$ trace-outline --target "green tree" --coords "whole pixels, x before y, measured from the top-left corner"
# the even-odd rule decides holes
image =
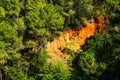
[[[9,22],[2,21],[1,23],[0,21],[0,56],[1,54],[0,58],[0,62],[1,68],[4,72],[2,73],[6,72],[4,68],[4,67],[9,66],[14,66],[15,64],[14,63],[18,61],[21,57],[21,53],[20,55],[19,50],[23,49],[24,47],[22,43],[22,38],[20,37],[18,37],[17,32],[9,23]],[[7,74],[4,74],[4,77],[7,78],[8,77]]]
[[[7,78],[9,74],[10,75],[10,79],[13,80],[36,80],[34,78],[30,77],[29,77],[23,72],[18,68],[12,67],[5,67],[4,70],[5,68],[5,72],[7,72],[7,76],[6,76]],[[8,77],[8,79],[9,79],[9,78]]]
[[[42,78],[40,79],[42,80],[69,80],[71,76],[71,74],[68,68],[69,67],[66,67],[63,63],[59,62],[57,64],[53,64],[52,62],[52,64],[50,63],[45,65],[41,73],[37,75]]]
[[[0,6],[1,6],[5,9],[6,13],[6,17],[12,18],[10,17],[15,17],[19,16],[20,11],[21,7],[21,1],[17,0],[8,0],[4,1],[6,0],[1,0],[0,2]]]
[[[93,16],[94,8],[95,7],[91,4],[93,4],[93,0],[56,0],[58,1],[54,0],[52,1],[54,5],[58,5],[58,6],[62,7],[62,11],[61,9],[63,15],[65,18],[65,25],[64,23],[65,27],[69,27],[68,26],[73,28],[77,28],[82,26],[82,23],[83,25],[85,21],[83,21],[83,18],[86,19],[92,18],[90,17]]]
[[[120,4],[119,6],[120,2],[120,1],[114,0],[103,0],[105,1],[94,0],[93,5],[94,3],[95,9],[96,10],[94,15],[99,14],[97,15],[108,13],[109,15],[110,24],[113,26],[116,26],[114,25],[119,24],[119,20],[120,18],[119,14],[120,10]]]
[[[0,37],[1,47],[0,45],[1,49],[1,51],[2,49],[4,53],[5,51],[5,54],[9,55],[8,58],[8,59],[11,58],[9,59],[14,59],[15,56],[15,58],[20,57],[20,54],[18,53],[17,52],[21,49],[23,48],[22,42],[22,38],[18,37],[17,32],[11,25],[3,21],[0,23],[0,29],[1,27],[0,32]]]
[[[109,33],[103,34],[96,34],[92,39],[88,40],[87,44],[84,49],[86,51],[90,52],[94,52],[97,63],[99,63],[98,72],[96,72],[96,73],[98,76],[99,74],[98,79],[115,79],[115,80],[119,79],[119,76],[118,75],[120,74],[119,72],[120,68],[116,67],[119,66],[119,62],[120,44],[119,46],[120,38],[119,33],[112,29],[107,32]],[[104,71],[100,72],[99,71],[101,70],[102,67],[103,68],[102,70]],[[101,68],[99,67],[101,66]]]
[[[94,54],[92,53],[84,52],[80,54],[79,64],[78,62],[78,64],[81,69],[87,74],[89,75],[90,74],[94,74],[96,72],[97,66]]]
[[[42,49],[45,46],[48,40],[51,40],[52,35],[57,31],[59,31],[63,28],[64,20],[64,19],[55,6],[51,4],[46,4],[42,3],[39,1],[35,1],[35,2],[31,0],[32,1],[27,1],[26,6],[27,14],[26,12],[25,21],[27,22],[25,22],[27,26],[27,30],[26,35],[25,37],[27,38],[36,40],[37,38],[37,41],[36,41]]]
[[[5,16],[5,11],[3,7],[0,7],[0,18],[4,18]]]
[[[92,15],[93,17],[94,8],[93,4],[92,6],[93,0],[74,0],[74,8],[76,13],[74,19],[73,18],[73,23],[77,25],[75,26],[81,26],[79,25],[83,24],[82,18],[86,18],[87,19],[91,18]]]

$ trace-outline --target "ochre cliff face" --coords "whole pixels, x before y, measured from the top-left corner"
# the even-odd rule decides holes
[[[83,45],[85,44],[86,40],[92,36],[94,36],[95,32],[105,33],[104,32],[106,31],[103,29],[103,25],[108,23],[108,19],[105,15],[104,19],[105,18],[103,22],[102,18],[98,17],[96,17],[96,20],[98,21],[94,21],[90,23],[85,27],[80,28],[76,30],[74,29],[65,30],[63,31],[63,35],[59,37],[55,37],[55,38],[51,43],[50,41],[47,45],[47,49],[48,53],[51,57],[52,58],[47,61],[52,62],[62,61],[66,63],[67,63],[67,61],[69,57],[69,55],[62,52],[63,49],[66,48],[76,51]]]

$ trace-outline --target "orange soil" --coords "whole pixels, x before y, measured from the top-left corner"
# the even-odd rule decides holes
[[[47,49],[48,53],[52,58],[47,61],[52,62],[62,61],[66,63],[67,63],[67,61],[70,55],[67,54],[62,52],[63,49],[66,48],[76,51],[80,48],[80,46],[84,45],[88,37],[89,39],[92,35],[93,37],[96,31],[97,28],[98,30],[98,32],[103,33],[106,31],[103,29],[103,25],[107,23],[108,21],[108,17],[107,19],[105,15],[106,20],[103,21],[100,17],[97,17],[97,22],[93,22],[89,24],[85,27],[75,30],[72,29],[63,31],[63,35],[59,37],[56,37],[53,41],[48,43],[47,45]]]

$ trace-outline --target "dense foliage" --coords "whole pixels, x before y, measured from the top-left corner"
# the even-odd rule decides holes
[[[120,42],[120,1],[118,0],[106,0],[102,1],[98,0],[0,0],[0,80],[119,80],[120,78]],[[46,50],[46,46],[47,42],[52,41],[56,35],[60,35],[60,34],[64,28],[77,28],[86,25],[88,19],[94,18],[95,16],[99,16],[104,15],[107,13],[109,16],[109,24],[104,26],[106,30],[105,34],[100,34],[96,32],[95,36],[91,37],[81,49],[76,52],[70,50],[66,50],[66,53],[69,53],[71,56],[68,64],[65,64],[61,62],[55,63],[51,63],[47,62],[47,58],[51,58],[48,54]]]

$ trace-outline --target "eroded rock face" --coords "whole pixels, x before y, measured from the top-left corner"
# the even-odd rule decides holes
[[[66,63],[67,63],[67,59],[68,60],[70,55],[67,54],[62,52],[63,49],[66,48],[70,49],[71,50],[77,51],[80,47],[80,46],[84,45],[87,39],[88,38],[89,38],[95,34],[96,30],[96,28],[98,32],[103,33],[106,31],[103,29],[103,25],[106,24],[106,21],[104,21],[99,17],[95,18],[97,19],[97,22],[94,21],[90,23],[85,27],[75,30],[69,29],[70,30],[65,30],[63,31],[63,35],[59,37],[56,37],[52,42],[48,43],[46,47],[47,47],[47,50],[49,54],[52,58],[47,61],[52,62],[62,61]]]

